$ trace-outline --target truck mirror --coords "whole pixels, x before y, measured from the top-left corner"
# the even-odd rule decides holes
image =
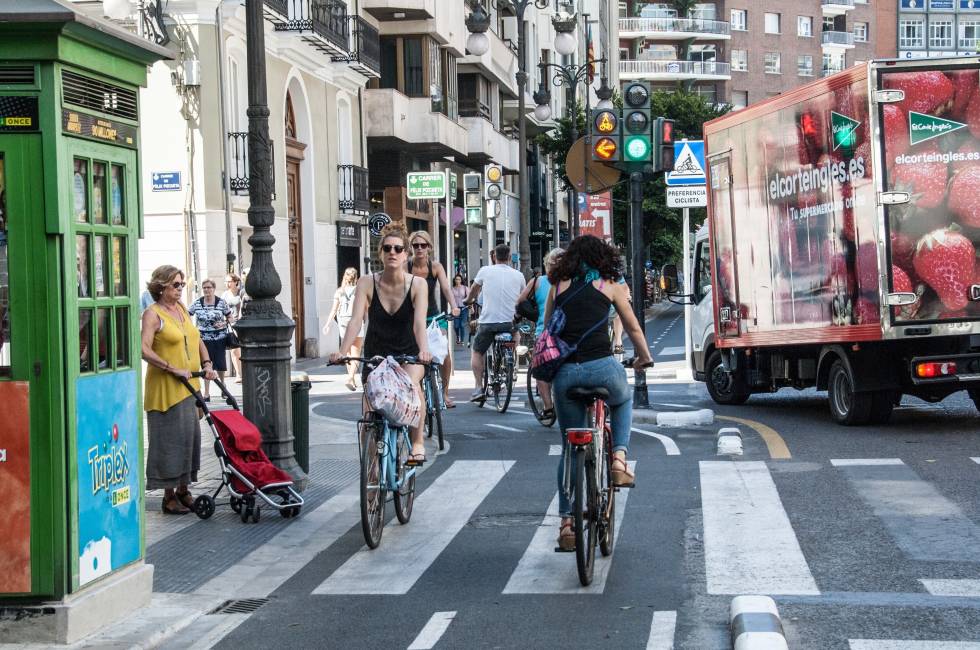
[[[677,293],[679,288],[679,283],[676,265],[670,264],[662,266],[661,279],[661,289],[667,293]]]

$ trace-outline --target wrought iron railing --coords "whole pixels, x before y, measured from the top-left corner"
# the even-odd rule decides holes
[[[347,62],[357,71],[369,77],[380,77],[381,64],[380,59],[380,40],[378,30],[360,16],[348,16],[350,34],[349,38],[350,46],[349,51],[344,54],[333,55],[332,60],[336,62]]]
[[[230,167],[227,171],[229,185],[232,192],[236,194],[243,194],[248,192],[249,187],[248,152],[248,132],[228,132],[230,155]]]
[[[318,49],[333,54],[347,54],[350,50],[350,36],[346,4],[339,0],[283,0],[288,10],[284,15],[286,20],[274,21],[275,31],[287,31],[308,34],[304,39]]]
[[[288,13],[287,3],[286,0],[264,0],[264,6],[272,11],[273,16],[287,17]],[[269,12],[264,12],[268,15]]]
[[[367,214],[370,210],[370,201],[368,177],[368,169],[350,164],[339,164],[338,168],[339,176],[339,208],[344,211],[359,214]]]

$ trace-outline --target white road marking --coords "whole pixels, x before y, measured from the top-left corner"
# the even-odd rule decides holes
[[[795,594],[816,595],[820,594],[766,464],[761,462],[699,461],[704,525],[706,581],[709,594]]]
[[[680,451],[675,442],[669,437],[665,435],[650,431],[634,427],[632,427],[631,431],[652,437],[656,439],[662,443],[668,456],[680,455]]]
[[[978,464],[980,464],[980,457],[971,457],[970,459],[974,462]]]
[[[416,498],[411,523],[403,526],[395,525],[387,526],[380,547],[372,551],[364,547],[352,556],[311,593],[316,594],[388,594],[399,595],[407,593],[467,522],[474,511],[514,464],[512,460],[500,461],[456,461],[427,489]]]
[[[516,428],[503,425],[491,424],[487,423],[485,426],[503,430],[514,432],[523,432],[523,430]]]
[[[928,641],[851,639],[848,641],[850,650],[980,650],[980,643],[974,642],[950,641]]]
[[[577,572],[575,554],[555,552],[560,520],[558,509],[558,497],[556,493],[542,522],[504,589],[503,594],[603,594],[612,560],[616,555],[615,546],[622,530],[623,517],[631,489],[624,489],[616,493],[615,529],[614,536],[614,552],[610,557],[603,557],[597,550],[592,584],[587,587],[581,585]],[[630,470],[635,472],[636,461],[629,461]]]
[[[656,611],[653,615],[652,623],[648,640],[646,646],[646,650],[673,650],[677,615],[676,611]]]
[[[685,352],[685,348],[682,346],[673,346],[671,347],[665,347],[660,350],[659,354],[664,356],[683,355]]]
[[[930,594],[938,596],[969,597],[973,598],[980,597],[980,580],[974,579],[919,579]]]
[[[429,650],[436,645],[451,623],[457,612],[455,611],[435,612],[415,639],[408,647],[408,650]]]
[[[653,403],[656,405],[673,407],[678,408],[692,409],[693,405],[691,404],[667,403]]]
[[[830,459],[831,466],[840,467],[873,466],[889,466],[904,465],[903,460],[896,458],[877,458],[863,459],[856,458],[852,459]]]
[[[557,456],[561,455],[562,445],[549,445],[549,456]]]

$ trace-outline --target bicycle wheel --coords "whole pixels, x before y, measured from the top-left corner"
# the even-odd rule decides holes
[[[496,391],[494,397],[496,408],[498,412],[502,413],[506,412],[511,399],[514,379],[513,374],[513,356],[506,350],[503,355],[497,360],[498,370],[496,382]]]
[[[430,398],[433,403],[429,406],[429,410],[432,415],[430,423],[430,438],[432,434],[431,428],[434,424],[437,434],[439,451],[445,450],[442,414],[444,405],[443,390],[441,375],[438,369],[434,368],[430,371],[432,375],[430,383],[432,396],[431,394]]]
[[[427,410],[425,423],[426,429],[426,437],[431,438],[433,434],[433,422],[431,391],[429,388],[428,371],[426,371],[426,375],[424,375],[421,384],[422,394],[426,401]]]
[[[530,409],[538,421],[541,421],[544,407],[542,403],[538,403],[540,398],[537,393],[535,381],[531,374],[529,369],[527,373],[527,383],[526,387],[527,403]]]
[[[603,452],[598,485],[601,492],[600,504],[602,515],[600,520],[601,524],[598,535],[600,550],[603,556],[608,556],[612,553],[615,540],[615,489],[612,484],[611,473],[612,450],[611,443],[611,433],[606,426],[605,433],[605,444]]]
[[[381,464],[383,459],[379,453],[379,442],[380,428],[377,423],[367,423],[361,427],[362,444],[361,449],[360,484],[360,503],[362,531],[368,547],[374,549],[380,544],[383,530],[385,514],[385,506],[387,498],[385,486],[381,485]]]
[[[484,358],[484,368],[482,378],[482,397],[475,402],[481,409],[484,406],[488,398],[491,385],[490,378],[490,370],[493,359],[492,356],[492,348]]]
[[[401,524],[407,524],[411,518],[414,501],[416,473],[413,471],[409,477],[405,478],[411,468],[405,466],[411,446],[404,432],[399,432],[396,447],[397,480],[398,486],[394,493],[394,500],[396,516]]]
[[[576,475],[574,481],[573,509],[574,513],[574,529],[576,541],[576,559],[579,578],[582,585],[587,586],[592,583],[595,557],[596,537],[596,528],[597,492],[595,483],[594,460],[584,447],[576,450]]]

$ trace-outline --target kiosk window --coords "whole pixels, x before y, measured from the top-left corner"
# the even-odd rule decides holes
[[[76,237],[76,257],[78,281],[78,297],[83,298],[90,298],[91,294],[89,276],[89,239],[87,235],[79,233]]]
[[[94,237],[95,243],[94,257],[95,267],[95,288],[97,297],[104,297],[108,296],[109,286],[109,262],[108,237],[104,235],[98,235]]]
[[[110,314],[111,310],[108,308],[97,308],[97,315],[98,369],[101,370],[111,368],[112,357],[111,350],[111,341],[112,333],[110,328],[111,322]]]
[[[112,225],[125,225],[124,202],[124,168],[119,165],[112,165],[111,169],[110,190],[109,194]]]
[[[107,165],[103,162],[93,162],[92,169],[92,211],[93,223],[98,224],[106,224],[106,197]]]
[[[72,187],[73,201],[73,212],[75,220],[80,223],[89,223],[88,206],[88,160],[77,158],[74,161],[74,171]]]
[[[113,279],[114,289],[113,294],[118,297],[127,295],[126,260],[126,248],[125,244],[126,240],[124,237],[113,237],[112,242],[112,253]]]
[[[128,316],[129,310],[126,306],[115,309],[115,341],[116,363],[116,368],[126,367],[130,365],[129,360],[129,320]]]
[[[91,372],[93,369],[92,356],[92,309],[81,309],[79,312],[79,334],[80,372]]]
[[[9,377],[11,373],[11,353],[9,307],[10,301],[9,293],[10,285],[8,270],[8,240],[5,183],[4,155],[0,151],[0,377]]]

